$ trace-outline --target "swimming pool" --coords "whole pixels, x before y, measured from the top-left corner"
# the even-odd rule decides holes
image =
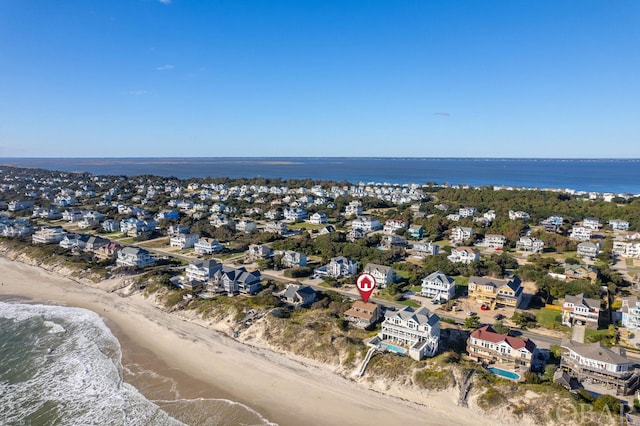
[[[492,374],[503,377],[508,379],[517,381],[521,379],[519,374],[512,371],[505,370],[495,367],[489,367],[488,369]]]
[[[399,347],[395,345],[388,343],[384,343],[384,342],[380,344],[380,345],[386,348],[391,352],[400,353],[400,354],[404,354],[408,351],[405,348]]]

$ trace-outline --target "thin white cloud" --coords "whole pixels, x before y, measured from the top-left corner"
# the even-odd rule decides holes
[[[434,115],[446,117],[449,117],[451,114],[447,112],[436,112],[432,114]]]
[[[156,67],[156,70],[161,71],[165,71],[170,70],[174,68],[174,66],[170,64],[166,64],[158,67]]]
[[[146,90],[131,90],[124,93],[130,96],[142,96],[147,95],[150,93]]]
[[[167,5],[171,3],[171,0],[159,0],[160,3],[167,4]]]

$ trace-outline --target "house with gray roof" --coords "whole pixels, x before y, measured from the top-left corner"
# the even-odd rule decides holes
[[[572,327],[574,325],[584,325],[590,328],[597,329],[598,327],[601,314],[601,300],[586,297],[582,293],[574,296],[570,295],[566,295],[562,306],[562,324]]]
[[[316,298],[316,292],[309,286],[298,284],[290,284],[282,294],[281,299],[286,303],[295,306],[307,306],[315,302]]]
[[[372,263],[368,263],[364,268],[364,272],[370,274],[375,278],[376,282],[376,286],[379,288],[384,288],[391,283],[395,282],[395,272],[393,268],[389,266],[380,265]]]
[[[423,296],[432,298],[439,301],[447,301],[451,299],[455,296],[455,280],[440,271],[436,271],[423,278],[421,286],[422,286],[421,295]]]
[[[640,377],[633,361],[627,358],[625,350],[619,347],[607,348],[598,342],[587,344],[565,339],[561,346],[562,353],[560,365],[560,369],[581,383],[586,382],[598,385],[609,389],[617,395],[630,395],[638,388]]]
[[[428,309],[424,307],[417,310],[407,305],[406,307],[398,311],[387,311],[382,325],[382,329],[378,337],[381,341],[380,345],[385,347],[385,342],[389,342],[393,344],[386,347],[394,351],[398,352],[397,345],[400,345],[406,351],[404,353],[415,359],[420,360],[426,357],[433,357],[438,351],[440,334],[439,317]]]
[[[133,246],[128,246],[117,252],[116,266],[131,267],[142,267],[150,265],[155,263],[155,259],[151,256],[150,252],[142,248]]]

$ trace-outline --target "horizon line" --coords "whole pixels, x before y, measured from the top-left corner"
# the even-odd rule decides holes
[[[435,156],[431,157],[425,156],[361,156],[315,156],[311,155],[309,156],[116,156],[112,157],[102,156],[80,156],[58,157],[49,156],[45,157],[0,157],[0,160],[44,160],[67,159],[153,159],[326,159],[407,159],[468,160],[592,160],[616,160],[633,161],[640,160],[640,157],[537,157],[474,157],[452,156]]]

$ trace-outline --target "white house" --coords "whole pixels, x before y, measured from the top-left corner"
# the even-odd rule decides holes
[[[600,226],[599,219],[594,217],[587,217],[583,219],[583,227],[594,230],[598,230]]]
[[[321,277],[328,276],[335,278],[347,277],[353,275],[357,274],[357,262],[342,256],[332,258],[328,264],[315,269],[314,274]]]
[[[255,232],[257,228],[257,226],[255,222],[251,220],[246,219],[242,219],[236,223],[236,230],[240,232],[249,233]]]
[[[520,219],[525,220],[529,220],[531,216],[527,213],[523,211],[516,211],[510,210],[508,213],[510,221],[511,220],[518,220]]]
[[[46,244],[59,243],[66,235],[66,231],[60,226],[43,226],[32,235],[32,240],[33,244]]]
[[[520,237],[519,241],[516,244],[516,249],[521,251],[535,253],[542,252],[544,248],[544,242],[538,239],[531,237]]]
[[[459,213],[460,217],[464,218],[473,216],[476,212],[476,208],[470,207],[459,208]]]
[[[192,280],[202,282],[206,282],[213,278],[217,271],[221,270],[222,265],[212,260],[203,260],[190,263],[186,268],[185,273],[188,280]]]
[[[599,244],[594,243],[590,242],[582,242],[577,245],[577,254],[579,257],[591,259],[592,260],[596,258],[600,251]]]
[[[611,228],[611,229],[618,230],[627,231],[629,228],[629,222],[627,221],[617,219],[615,220],[610,220],[608,223]]]
[[[355,201],[352,201],[346,206],[345,211],[345,216],[349,216],[353,215],[358,216],[362,214],[361,202],[357,200],[353,200]]]
[[[199,238],[199,234],[183,234],[183,233],[170,237],[170,247],[179,247],[180,249],[193,248],[196,243],[198,242]]]
[[[630,330],[636,331],[640,330],[640,303],[635,295],[630,297],[622,298],[621,317],[622,317],[621,324],[625,327]]]
[[[400,220],[390,219],[385,222],[385,224],[382,231],[388,234],[395,234],[398,229],[405,229],[407,228],[407,224]]]
[[[427,255],[437,255],[439,251],[439,246],[431,242],[418,242],[413,244],[412,248],[416,254]]]
[[[312,214],[309,219],[309,223],[314,224],[326,224],[328,220],[326,214],[323,212],[317,212],[313,214]]]
[[[470,238],[473,234],[473,229],[469,227],[456,227],[452,229],[450,239],[454,242],[463,242]]]
[[[468,264],[474,261],[480,261],[480,256],[478,251],[470,247],[458,247],[452,249],[451,254],[447,258],[452,262],[456,263],[456,262]]]
[[[307,257],[305,253],[293,251],[285,251],[282,256],[282,260],[281,260],[283,267],[287,268],[296,267],[301,267],[307,265]]]
[[[352,221],[351,226],[354,229],[360,229],[366,232],[377,230],[382,228],[382,227],[378,219],[367,216],[362,216]]]
[[[379,337],[382,341],[382,346],[387,341],[393,343],[393,349],[396,345],[400,345],[408,349],[408,355],[415,359],[420,360],[426,357],[432,357],[437,353],[439,344],[440,333],[439,316],[423,307],[417,310],[408,306],[398,311],[387,311],[384,319]]]
[[[305,209],[292,207],[293,208],[285,208],[283,212],[284,218],[287,221],[293,221],[302,220],[306,219],[308,213],[304,210]]]
[[[283,221],[271,221],[266,223],[265,228],[265,232],[275,233],[281,235],[287,233],[288,230],[287,223]]]
[[[370,274],[375,278],[377,288],[385,288],[386,286],[395,282],[395,272],[393,268],[389,266],[380,265],[371,263],[367,263],[364,269],[364,272]]]
[[[208,255],[210,254],[217,253],[223,250],[222,246],[217,239],[210,238],[204,237],[200,237],[194,245],[194,251],[199,254],[204,254]]]
[[[489,325],[486,325],[474,331],[473,331],[467,341],[467,351],[472,360],[490,365],[494,364],[500,368],[517,371],[523,373],[529,371],[537,357],[538,352],[535,343],[527,338],[520,338],[498,333]]]
[[[116,263],[117,266],[128,267],[143,267],[155,263],[155,259],[152,257],[148,251],[142,248],[133,246],[127,246],[118,252]]]
[[[591,239],[591,228],[584,227],[578,226],[574,226],[571,231],[569,238],[573,240],[580,241],[587,241]]]
[[[451,300],[455,295],[455,280],[440,271],[436,271],[422,279],[422,286],[421,295],[427,297],[433,298],[434,300],[445,301]]]
[[[62,248],[69,249],[73,249],[75,248],[80,250],[84,250],[87,242],[90,236],[86,234],[68,234],[58,243]]]
[[[612,253],[619,256],[623,257],[632,258],[640,258],[640,242],[636,241],[624,241],[614,240],[613,242]]]
[[[484,246],[490,248],[498,249],[502,249],[503,248],[505,243],[506,243],[506,237],[502,235],[498,234],[486,234],[484,240]]]
[[[570,327],[576,324],[582,325],[586,325],[587,327],[597,329],[601,312],[601,301],[596,299],[588,298],[581,293],[575,296],[566,295],[562,306],[562,324],[570,326]]]

